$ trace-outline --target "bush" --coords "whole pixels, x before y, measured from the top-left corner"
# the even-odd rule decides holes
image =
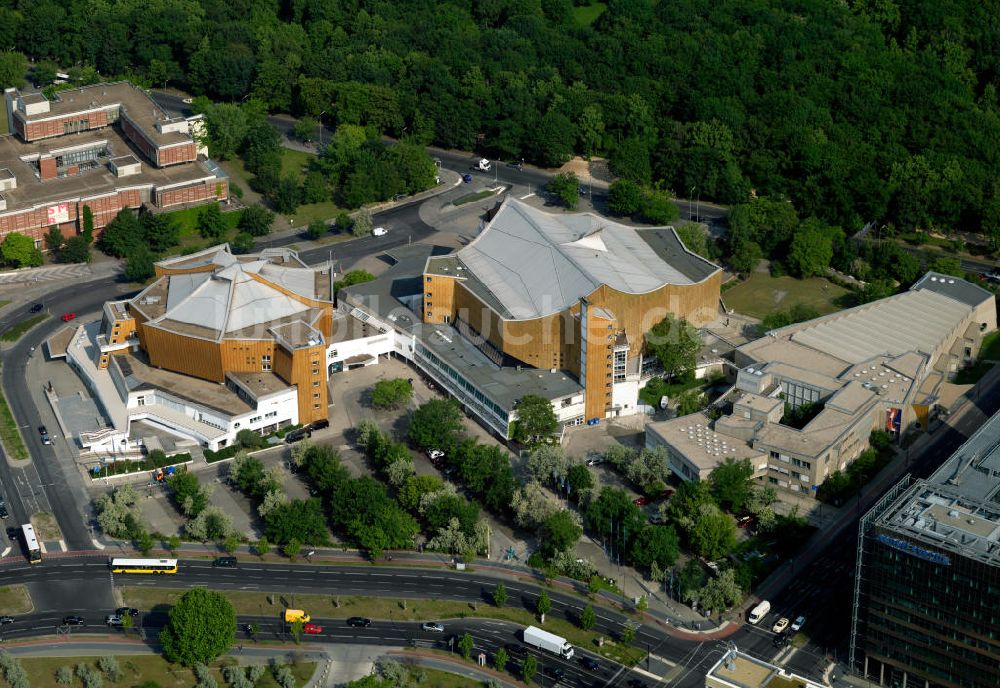
[[[236,254],[244,254],[251,253],[255,248],[254,236],[247,232],[239,232],[230,243],[231,247]]]
[[[244,210],[237,225],[239,230],[248,234],[253,237],[260,237],[265,236],[270,233],[272,224],[274,220],[274,213],[259,205],[253,205]]]
[[[310,223],[306,231],[306,236],[311,240],[316,240],[322,237],[327,231],[327,225],[321,220],[317,220]]]

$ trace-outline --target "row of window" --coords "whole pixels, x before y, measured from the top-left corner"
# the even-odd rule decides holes
[[[465,391],[499,420],[505,426],[509,420],[508,412],[482,393],[483,392],[470,383],[457,371],[440,359],[432,352],[418,342],[417,347],[417,353],[423,358],[455,381],[458,386]]]

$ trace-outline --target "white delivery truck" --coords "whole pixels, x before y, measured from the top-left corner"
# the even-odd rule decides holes
[[[567,642],[564,638],[533,626],[528,626],[523,633],[523,639],[526,644],[560,655],[567,659],[572,658],[574,651],[573,646]]]
[[[479,160],[478,166],[479,171],[490,171],[491,167],[491,160],[483,158]]]
[[[770,612],[770,605],[769,601],[765,600],[761,602],[750,611],[748,618],[749,623],[756,625]]]

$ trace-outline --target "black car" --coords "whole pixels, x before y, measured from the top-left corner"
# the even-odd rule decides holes
[[[85,621],[83,617],[78,615],[66,615],[62,620],[62,625],[67,626],[81,626],[85,625]]]
[[[9,516],[9,512],[6,505],[4,500],[0,497],[0,519],[7,519]]]
[[[593,672],[600,670],[600,665],[597,661],[592,658],[588,656],[582,656],[580,659],[580,664],[586,669]]]
[[[16,541],[19,537],[20,533],[20,529],[14,527],[10,527],[6,529],[6,535],[11,542]]]
[[[527,657],[527,649],[522,645],[511,643],[503,645],[509,657],[522,658]]]
[[[30,308],[30,312],[33,313],[37,313],[41,311],[44,307],[42,303],[36,303]]]
[[[565,671],[561,667],[555,666],[548,666],[548,665],[543,668],[543,673],[550,678],[557,682],[561,681],[565,676]]]
[[[37,427],[43,445],[51,445],[52,441],[48,433],[46,426],[42,425]]]
[[[8,616],[4,615],[6,616],[0,616],[0,625],[5,625],[9,624],[14,623],[14,619],[12,616]]]
[[[138,608],[125,607],[121,607],[116,610],[116,615],[122,617],[126,616],[126,615],[134,617],[138,616],[139,612]]]
[[[228,556],[216,558],[213,562],[213,567],[236,568],[238,564],[238,561],[236,557]]]
[[[773,640],[773,645],[777,648],[781,648],[786,646],[789,642],[789,635],[786,633],[782,633],[776,635]]]
[[[642,680],[635,678],[628,680],[627,685],[631,688],[647,688],[645,683]]]
[[[346,621],[349,626],[356,627],[369,627],[372,623],[371,619],[363,617],[349,617]]]
[[[328,419],[320,419],[313,422],[308,426],[311,431],[319,430],[327,428],[330,424]]]
[[[307,438],[311,437],[311,431],[307,428],[300,428],[289,432],[285,436],[285,442],[289,444],[297,442]]]

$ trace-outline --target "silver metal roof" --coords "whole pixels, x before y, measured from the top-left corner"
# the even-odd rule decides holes
[[[971,308],[968,304],[930,289],[920,289],[906,292],[828,317],[815,320],[800,326],[790,326],[799,329],[791,335],[792,341],[805,345],[851,363],[860,363],[883,354],[900,355],[909,351],[916,351],[931,354],[941,345],[968,314]]]
[[[562,311],[603,284],[626,293],[646,293],[667,284],[692,284],[695,280],[665,260],[636,229],[591,214],[553,215],[509,198],[490,223],[472,243],[457,253],[459,259],[485,289],[498,300],[512,319],[531,319]]]

